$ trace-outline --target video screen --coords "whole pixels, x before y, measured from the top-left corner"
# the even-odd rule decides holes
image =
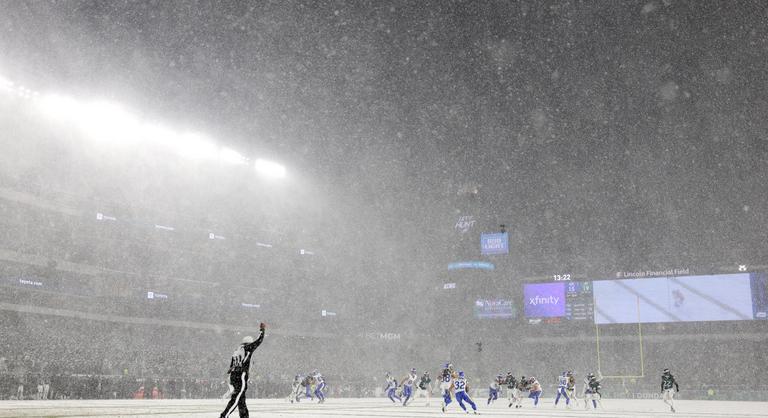
[[[600,324],[680,322],[703,321],[752,320],[757,316],[753,305],[752,278],[750,273],[650,278],[645,279],[611,280],[593,281],[595,305],[595,323]]]
[[[524,285],[524,313],[529,323],[559,323],[565,321],[588,320],[597,324],[656,323],[675,322],[768,320],[768,275],[763,272],[727,274],[675,276],[629,279],[535,283]]]
[[[525,315],[531,323],[545,322],[550,323],[557,323],[563,320],[574,320],[578,321],[593,320],[593,305],[592,286],[591,282],[573,281],[569,282],[537,283],[524,285],[524,291]]]
[[[754,319],[762,320],[766,320],[768,315],[768,274],[764,273],[751,273],[751,279],[752,301]]]

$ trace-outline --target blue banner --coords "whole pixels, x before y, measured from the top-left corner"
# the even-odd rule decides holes
[[[465,261],[463,262],[456,262],[448,264],[448,270],[469,269],[494,270],[495,266],[492,263],[480,261]]]
[[[481,252],[483,255],[508,254],[509,250],[508,233],[504,232],[505,233],[485,233],[481,234]]]

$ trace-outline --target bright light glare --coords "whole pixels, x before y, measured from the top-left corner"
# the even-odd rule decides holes
[[[14,83],[8,79],[1,75],[0,76],[0,89],[7,91],[12,91],[14,86]]]
[[[236,151],[225,147],[219,151],[219,160],[223,163],[229,164],[238,165],[246,163],[247,159],[242,155]]]
[[[284,178],[286,175],[286,169],[283,165],[270,161],[262,159],[257,159],[255,162],[254,167],[258,173],[265,177],[272,178]]]
[[[178,134],[165,126],[152,124],[143,124],[139,129],[138,136],[143,140],[157,145],[166,146],[175,143]]]
[[[55,95],[44,95],[37,103],[40,108],[46,117],[62,121],[72,121],[77,119],[82,112],[82,107],[79,102],[71,98],[53,94]]]
[[[81,127],[87,134],[100,141],[119,142],[133,142],[138,140],[139,130],[140,125],[138,120],[119,105],[109,102],[94,102],[84,106],[82,115],[79,115],[79,122]]]
[[[66,96],[51,94],[39,97],[35,103],[45,117],[76,128],[89,137],[105,143],[148,143],[166,148],[170,151],[184,157],[196,160],[217,161],[224,164],[240,165],[249,163],[250,159],[230,148],[218,146],[206,136],[196,133],[182,133],[158,124],[150,123],[141,120],[118,104],[106,101],[82,102]],[[286,168],[280,164],[259,158],[254,165],[255,170],[264,177],[273,178],[282,178],[286,176]],[[0,88],[7,88],[11,91],[18,90],[13,83],[0,77]],[[37,93],[22,87],[19,91],[26,97],[36,97]]]
[[[219,150],[215,145],[199,134],[189,133],[178,136],[175,142],[177,152],[181,155],[188,158],[197,160],[208,159],[215,159],[218,155]]]
[[[135,141],[139,132],[139,122],[135,117],[118,105],[114,103],[102,101],[84,104],[68,97],[56,95],[45,95],[36,103],[47,117],[64,123],[68,123],[75,126],[88,136],[94,139],[105,142],[128,142]]]

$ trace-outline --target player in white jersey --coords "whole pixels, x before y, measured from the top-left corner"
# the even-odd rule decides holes
[[[557,394],[554,403],[555,407],[556,407],[562,395],[565,399],[566,407],[569,408],[570,406],[570,399],[567,392],[568,380],[569,380],[567,371],[565,371],[558,377]]]
[[[394,403],[396,398],[398,402],[402,400],[396,393],[397,388],[398,384],[397,380],[393,377],[392,377],[388,371],[385,376],[386,380],[386,385],[385,392],[390,400]]]
[[[505,381],[504,377],[500,374],[489,384],[489,396],[487,401],[487,405],[490,405],[494,401],[498,399],[498,395]]]
[[[318,403],[324,403],[325,399],[325,395],[323,391],[325,389],[326,385],[324,381],[324,377],[320,373],[315,370],[313,376],[315,383],[315,389],[314,394],[318,399]]]
[[[408,401],[410,400],[413,394],[414,386],[418,378],[415,368],[412,368],[409,373],[401,382],[403,389],[402,397],[404,398],[402,403],[405,407]]]
[[[292,385],[292,390],[288,398],[291,403],[299,402],[299,396],[301,395],[302,383],[303,378],[300,374],[296,374],[294,378]]]
[[[425,371],[418,381],[416,388],[416,393],[415,397],[419,398],[423,396],[427,398],[426,407],[430,405],[431,392],[432,392],[431,378],[428,371]]]
[[[463,371],[459,371],[457,377],[453,379],[452,386],[453,387],[456,399],[462,409],[467,413],[468,412],[463,402],[466,402],[472,407],[474,414],[477,414],[477,409],[476,405],[468,395],[469,385],[468,385]],[[443,412],[445,412],[445,408],[443,408]]]
[[[529,395],[528,397],[532,399],[534,408],[538,406],[539,400],[542,394],[542,388],[538,380],[534,377],[530,377],[529,380],[530,387],[529,391]]]
[[[566,375],[568,379],[566,387],[566,391],[571,401],[571,405],[578,407],[579,401],[576,395],[576,380],[574,375],[572,371],[568,371]]]

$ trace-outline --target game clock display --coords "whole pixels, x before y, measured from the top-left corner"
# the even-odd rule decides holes
[[[565,319],[581,321],[586,320],[592,320],[594,313],[594,306],[592,288],[592,283],[587,281],[579,281],[566,283]]]

